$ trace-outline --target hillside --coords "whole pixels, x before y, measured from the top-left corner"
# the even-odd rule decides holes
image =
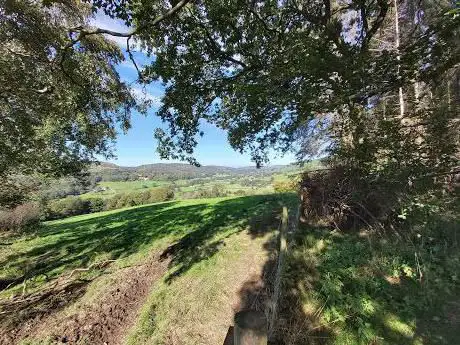
[[[156,180],[173,180],[184,179],[203,178],[217,176],[234,176],[249,175],[264,176],[271,175],[275,173],[284,173],[299,170],[298,165],[280,165],[266,166],[258,169],[254,166],[239,167],[217,166],[212,165],[197,167],[189,164],[177,163],[159,163],[136,166],[137,167],[124,167],[111,163],[103,162],[97,165],[93,165],[90,169],[92,175],[100,177],[100,181],[119,181],[143,179]],[[314,161],[309,165],[318,165],[319,161]]]
[[[222,344],[233,317],[234,309],[241,309],[257,302],[262,308],[265,302],[262,286],[266,277],[263,273],[275,253],[275,247],[270,245],[275,237],[282,205],[294,207],[296,198],[292,195],[229,198],[176,201],[75,217],[47,223],[35,234],[11,237],[9,246],[0,246],[0,344],[13,344],[23,341],[28,344],[69,343],[74,344]]]

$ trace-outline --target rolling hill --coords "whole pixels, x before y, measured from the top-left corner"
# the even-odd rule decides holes
[[[236,176],[247,175],[266,176],[276,173],[293,172],[300,168],[296,165],[276,165],[263,167],[258,169],[254,166],[239,167],[217,166],[211,165],[198,167],[187,164],[179,163],[159,163],[144,165],[133,167],[124,167],[111,163],[103,162],[97,165],[93,165],[90,169],[91,175],[99,176],[101,181],[118,181],[142,179],[157,180],[171,180],[186,179],[201,178],[217,176]],[[317,162],[312,162],[312,164],[317,164]]]

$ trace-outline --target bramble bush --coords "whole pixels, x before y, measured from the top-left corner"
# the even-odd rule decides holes
[[[16,206],[12,209],[8,209],[0,210],[0,231],[21,231],[25,230],[32,229],[38,225],[41,217],[41,213],[39,205],[31,202]]]

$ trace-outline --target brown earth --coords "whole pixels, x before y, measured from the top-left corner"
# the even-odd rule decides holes
[[[15,344],[24,339],[45,340],[50,340],[55,343],[61,343],[74,344],[78,343],[99,344],[121,344],[127,332],[134,324],[139,312],[156,281],[164,275],[168,267],[169,260],[159,261],[159,254],[152,255],[144,264],[120,269],[111,274],[110,279],[103,276],[98,278],[93,282],[97,284],[97,279],[104,279],[103,283],[109,284],[104,290],[99,287],[95,295],[85,299],[84,293],[88,292],[85,285],[81,282],[76,288],[70,287],[60,288],[60,291],[52,290],[40,300],[51,300],[44,305],[48,308],[39,308],[41,312],[33,313],[26,319],[16,323],[8,329],[0,329],[0,344]],[[34,306],[26,306],[27,310]],[[18,313],[25,312],[18,309]],[[70,305],[78,299],[77,303]]]

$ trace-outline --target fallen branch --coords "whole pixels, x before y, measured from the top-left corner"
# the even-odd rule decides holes
[[[23,284],[22,282],[23,287],[22,292],[22,296],[24,296],[26,292],[27,284],[27,279],[24,279]]]
[[[75,272],[83,272],[88,271],[94,267],[97,266],[100,268],[111,262],[115,262],[117,260],[104,260],[106,261],[98,262],[94,263],[89,266],[86,268],[79,268],[75,269],[68,275],[67,280],[71,278]]]
[[[12,282],[6,286],[6,287],[1,290],[0,291],[1,292],[5,291],[6,290],[10,287],[16,283],[16,281],[14,281]]]

